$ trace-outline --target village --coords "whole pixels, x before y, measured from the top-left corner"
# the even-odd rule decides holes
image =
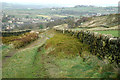
[[[2,24],[2,30],[5,31],[12,31],[14,28],[23,26],[24,25],[34,24],[39,23],[43,23],[52,22],[57,18],[52,18],[50,19],[42,17],[42,19],[38,18],[39,17],[33,18],[31,18],[28,16],[20,18],[18,18],[14,16],[3,14],[1,15],[3,15]]]

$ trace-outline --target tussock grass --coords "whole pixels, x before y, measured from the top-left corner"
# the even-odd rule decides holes
[[[68,58],[60,59],[55,59],[54,61],[57,66],[59,66],[61,71],[60,71],[59,75],[65,78],[116,78],[120,77],[117,75],[119,75],[118,70],[120,68],[116,68],[116,70],[114,69],[115,65],[116,64],[108,64],[103,61],[98,59],[96,56],[90,55],[89,56],[85,58],[85,59],[79,56],[74,57],[69,59]],[[87,55],[89,52],[86,52]],[[83,52],[84,54],[86,53],[84,52]]]
[[[52,47],[53,48],[53,52],[52,50],[49,54],[56,55],[54,56],[61,57],[62,58],[70,56],[68,57],[72,56],[71,57],[78,55],[80,55],[82,51],[88,51],[88,46],[84,44],[83,44],[77,39],[71,36],[65,35],[67,34],[56,33],[56,35],[52,38],[47,41],[46,44],[45,48],[48,49],[46,48]]]
[[[90,54],[89,50],[89,46],[81,43],[80,42],[79,40],[65,34],[57,33],[56,34],[53,38],[52,38],[48,40],[45,46],[45,49],[48,50],[52,48],[52,49],[48,54],[49,57],[53,57],[53,59],[52,63],[56,64],[59,68],[59,72],[55,72],[60,76],[58,77],[67,78],[117,78],[118,72],[118,68],[114,69],[114,66],[117,64],[111,64],[107,63],[107,60],[101,60],[96,56]]]

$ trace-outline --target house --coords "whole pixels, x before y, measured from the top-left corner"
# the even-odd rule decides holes
[[[14,23],[12,21],[8,21],[8,23]]]
[[[5,28],[8,30],[10,30],[12,28],[9,26]]]
[[[15,22],[18,24],[24,24],[24,22]]]
[[[96,17],[97,16],[101,16],[102,14],[101,13],[97,13]]]

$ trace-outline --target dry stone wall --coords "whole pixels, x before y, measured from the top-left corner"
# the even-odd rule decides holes
[[[68,29],[64,30],[60,29],[55,29],[55,30],[63,33],[68,34],[77,38],[83,43],[88,44],[90,47],[90,52],[94,55],[96,55],[100,57],[101,58],[106,58],[111,62],[109,63],[117,62],[115,63],[120,64],[120,38],[118,37],[114,37],[111,35],[106,35],[95,32],[86,31],[80,30],[82,31],[77,31]]]
[[[17,36],[23,34],[27,32],[30,32],[32,30],[22,30],[20,31],[4,31],[0,32],[0,34],[3,34],[0,36],[6,37],[13,36]]]

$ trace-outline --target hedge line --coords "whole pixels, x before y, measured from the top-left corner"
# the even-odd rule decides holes
[[[90,52],[95,55],[99,56],[101,58],[106,58],[111,62],[109,63],[117,62],[115,63],[120,64],[120,38],[118,37],[114,37],[110,35],[101,34],[96,32],[85,31],[81,30],[81,31],[70,30],[69,28],[69,30],[65,29],[67,30],[54,29],[57,31],[68,34],[77,38],[83,43],[89,44],[90,48]]]
[[[2,38],[3,37],[16,36],[23,34],[27,32],[30,32],[32,30],[22,30],[18,31],[1,31],[0,34],[2,34]]]

